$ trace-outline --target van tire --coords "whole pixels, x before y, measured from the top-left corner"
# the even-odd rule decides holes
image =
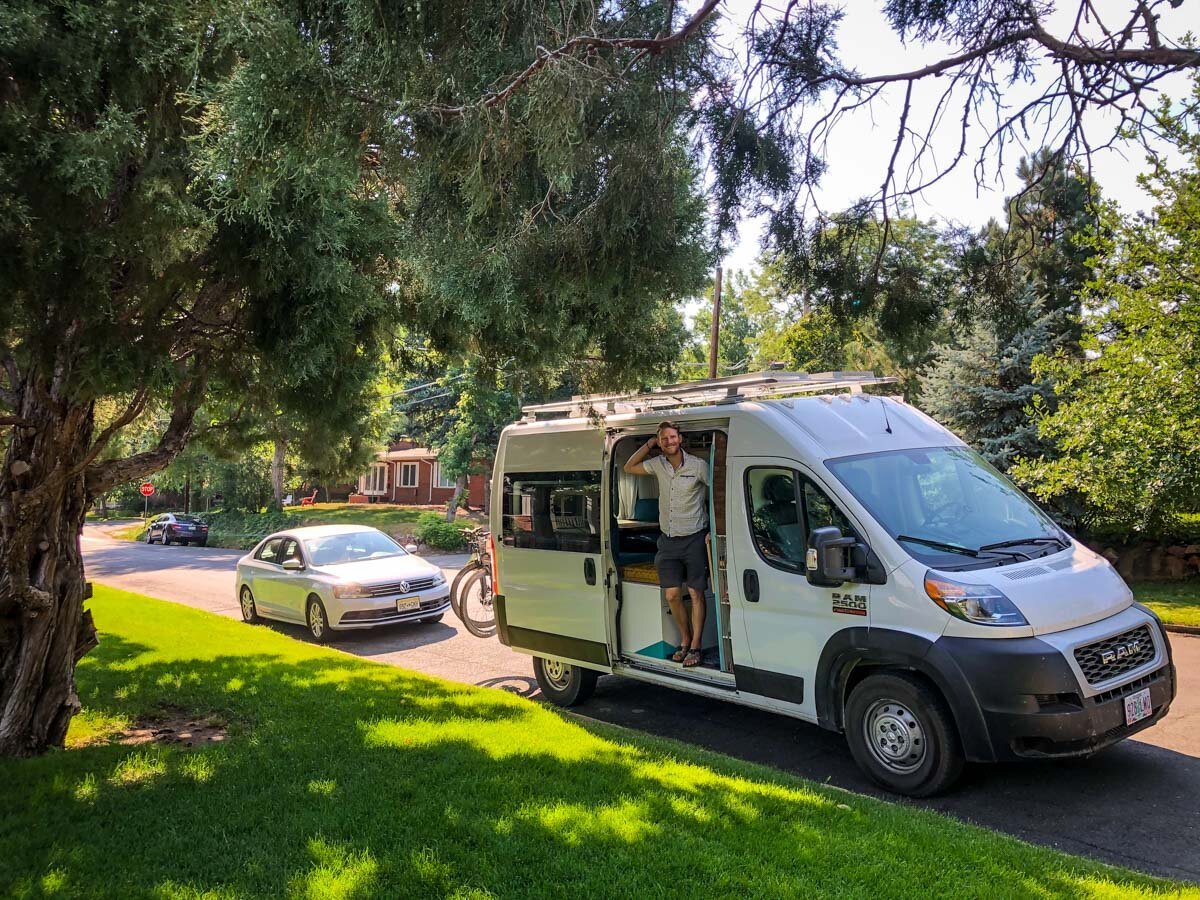
[[[565,663],[540,657],[533,657],[533,667],[536,680],[543,695],[549,700],[559,706],[568,707],[580,704],[590,698],[594,690],[598,676],[596,671]]]
[[[869,676],[855,687],[848,700],[845,713],[845,733],[850,750],[860,768],[874,781],[892,792],[913,797],[928,797],[949,789],[961,775],[964,759],[959,738],[950,712],[944,700],[925,682],[907,673],[888,672]]]

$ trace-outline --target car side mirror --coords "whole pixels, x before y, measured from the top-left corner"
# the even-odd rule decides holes
[[[418,546],[414,543],[410,543],[403,546],[407,553],[414,554],[418,552]]]
[[[858,543],[854,537],[844,537],[837,526],[827,526],[815,529],[810,533],[809,544],[806,554],[806,576],[810,584],[826,587],[836,587],[855,578],[855,571],[853,565],[847,565],[852,548]]]
[[[836,587],[846,582],[873,584],[886,584],[887,572],[882,562],[872,549],[852,536],[845,537],[835,525],[812,530],[809,539],[809,547],[806,554],[806,577],[810,584],[826,587]]]
[[[305,569],[304,564],[299,560],[294,558],[290,558],[282,561],[282,568],[287,571],[299,571]]]

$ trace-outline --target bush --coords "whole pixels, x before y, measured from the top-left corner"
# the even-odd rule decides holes
[[[299,517],[276,510],[271,510],[261,513],[254,513],[237,510],[221,510],[206,514],[202,517],[209,525],[209,544],[219,546],[240,549],[251,549],[267,534],[304,524]]]
[[[450,550],[460,549],[466,544],[462,534],[462,527],[446,521],[442,515],[432,512],[426,512],[419,517],[416,524],[415,535],[418,540],[435,549]]]

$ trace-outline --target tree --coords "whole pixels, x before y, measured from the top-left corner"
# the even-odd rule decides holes
[[[1035,403],[1045,413],[1058,405],[1053,385],[1047,377],[1034,375],[1033,360],[1040,355],[1080,356],[1080,295],[1092,271],[1090,261],[1093,251],[1085,237],[1095,231],[1100,189],[1077,167],[1064,167],[1053,154],[1043,151],[1019,163],[1023,188],[1008,201],[1005,223],[992,222],[965,240],[959,271],[961,289],[957,296],[957,318],[964,330],[960,340],[942,342],[921,380],[921,403],[931,415],[948,425],[1003,472],[1019,457],[1052,458],[1058,453],[1053,442],[1039,433],[1031,412]],[[1059,500],[1060,514],[1077,513],[1077,504],[1064,495]]]
[[[932,60],[906,71],[856,70],[843,61],[839,48],[845,11],[827,2],[768,4],[757,0],[730,29],[740,33],[740,47],[722,51],[721,36],[709,26],[722,12],[721,0],[704,0],[688,18],[669,3],[664,20],[645,19],[614,37],[579,28],[564,32],[558,41],[519,62],[498,86],[445,107],[448,115],[491,116],[540,82],[586,66],[591,78],[615,85],[685,44],[708,43],[715,61],[702,54],[696,74],[706,85],[697,102],[696,123],[712,173],[719,234],[734,230],[740,209],[767,213],[773,247],[790,251],[801,247],[811,195],[829,166],[829,139],[841,129],[858,127],[857,112],[887,133],[891,151],[884,169],[867,177],[879,186],[869,200],[881,215],[887,244],[891,217],[901,210],[903,200],[942,180],[954,168],[974,163],[976,182],[983,184],[1015,149],[1046,145],[1061,164],[1080,159],[1132,135],[1148,142],[1160,129],[1147,100],[1169,74],[1200,68],[1200,59],[1181,0],[1134,0],[1130,7],[1105,9],[1090,0],[1063,3],[1004,0],[895,0],[882,5],[881,15],[906,46],[928,50]],[[1092,108],[1108,111],[1107,117],[1087,117]]]
[[[690,86],[661,60],[630,74],[624,92],[560,69],[505,106],[463,118],[444,109],[453,91],[484,92],[558,36],[585,27],[602,38],[664,21],[657,2],[618,8],[568,2],[544,11],[518,2],[447,4],[280,4],[271,0],[97,4],[80,0],[8,0],[0,33],[0,247],[0,424],[7,438],[0,480],[0,755],[31,754],[60,743],[77,708],[73,665],[96,641],[85,599],[78,535],[91,498],[166,466],[190,440],[225,424],[196,418],[200,408],[239,411],[249,395],[269,391],[278,407],[334,436],[355,433],[365,397],[400,323],[438,345],[531,359],[557,359],[597,345],[616,366],[639,349],[638,325],[700,285],[708,258],[700,199],[679,122]],[[155,407],[164,410],[164,427],[149,448],[108,457],[113,439]],[[688,45],[676,54],[694,71],[703,49]],[[118,412],[98,423],[96,405],[110,400]]]
[[[1156,202],[1149,218],[1123,219],[1110,207],[1093,243],[1099,267],[1084,296],[1089,314],[1084,344],[1089,355],[1051,354],[1039,359],[1034,371],[1053,382],[1062,399],[1056,410],[1039,407],[1039,429],[1044,438],[1056,442],[1062,455],[1052,459],[1030,457],[1015,469],[1042,499],[1054,499],[1077,489],[1092,508],[1092,522],[1145,534],[1169,533],[1180,514],[1200,507],[1200,247],[1195,238],[1200,222],[1200,140],[1195,129],[1200,123],[1200,81],[1195,81],[1190,103],[1176,115],[1160,114],[1162,126],[1185,155],[1188,164],[1175,172],[1159,165],[1143,183]]]
[[[746,302],[746,295],[751,289],[751,279],[744,271],[732,270],[723,278],[717,354],[717,375],[730,375],[753,371],[758,360],[757,344],[762,325],[759,318]],[[698,309],[692,323],[692,338],[682,363],[687,367],[684,377],[704,377],[708,370],[710,350],[715,281],[707,287],[702,298],[703,305]]]

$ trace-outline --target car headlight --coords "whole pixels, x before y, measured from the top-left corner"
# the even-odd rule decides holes
[[[443,584],[447,581],[445,577],[440,571],[433,576],[432,586],[438,586]]]
[[[924,585],[927,595],[940,607],[957,618],[977,624],[1000,626],[1021,626],[1029,624],[1022,613],[1002,591],[990,585],[962,583],[930,572],[925,575]]]
[[[357,583],[345,583],[343,584],[335,584],[332,589],[334,597],[340,599],[349,599],[360,598],[368,596],[363,586]]]

